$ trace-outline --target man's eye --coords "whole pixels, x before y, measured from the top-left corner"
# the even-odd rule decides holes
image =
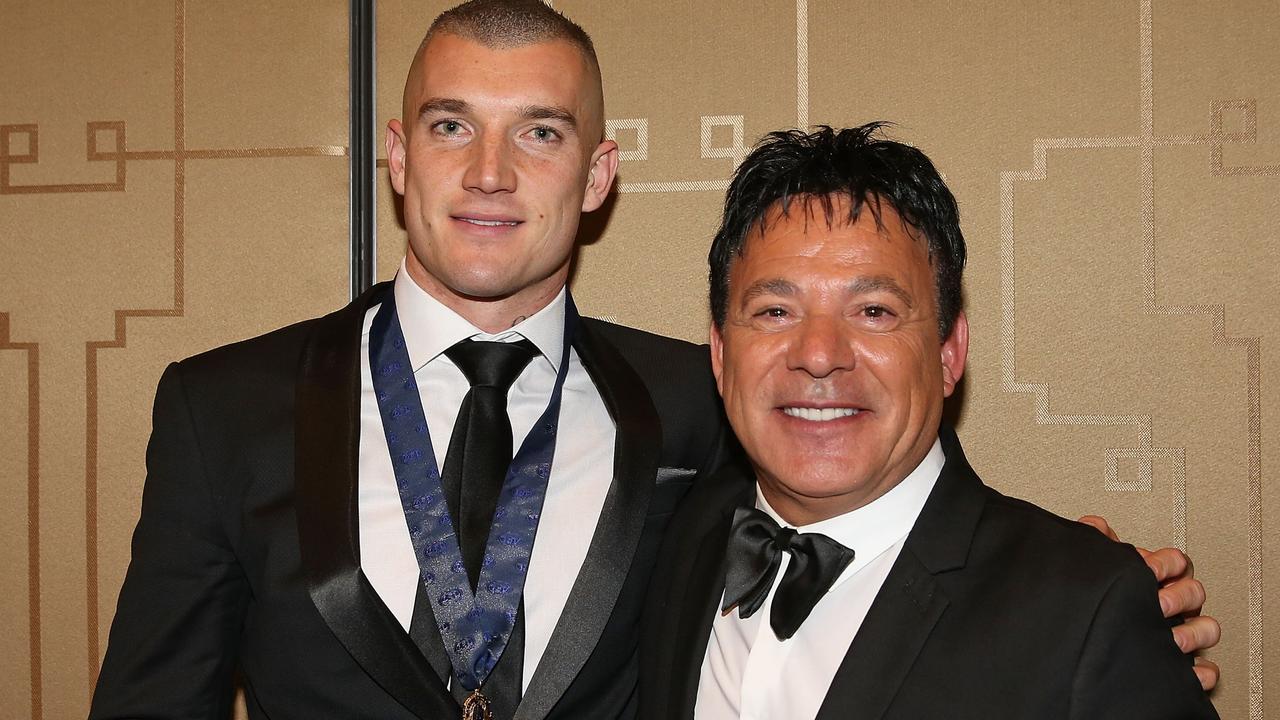
[[[559,139],[560,135],[555,129],[544,126],[534,127],[529,134],[536,140],[540,142],[550,142]]]
[[[767,307],[756,314],[759,316],[773,318],[785,318],[788,314],[784,308],[778,307]]]
[[[449,120],[446,120],[435,123],[434,127],[437,132],[448,135],[453,135],[459,133],[462,129],[462,125],[457,121]]]
[[[876,318],[886,317],[892,315],[892,312],[888,309],[882,306],[873,306],[875,305],[864,308],[864,314],[869,317]]]

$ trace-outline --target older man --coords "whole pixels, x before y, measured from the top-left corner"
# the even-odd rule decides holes
[[[729,471],[695,488],[672,522],[656,572],[642,642],[641,713],[652,718],[1161,718],[1217,717],[1163,620],[1154,581],[1138,553],[1087,528],[986,488],[968,465],[955,434],[941,424],[943,404],[965,372],[969,328],[959,300],[965,248],[954,200],[927,157],[909,146],[879,138],[873,124],[853,129],[774,133],[743,162],[728,193],[724,219],[711,251],[712,363],[728,419],[752,462],[748,478]]]
[[[389,124],[386,146],[392,184],[403,197],[409,247],[395,282],[377,286],[344,310],[173,364],[159,383],[142,513],[91,713],[94,718],[222,718],[226,714],[237,667],[252,718],[440,718],[489,712],[500,718],[616,717],[634,715],[639,613],[666,520],[695,477],[720,463],[725,435],[705,348],[578,316],[566,288],[580,214],[598,209],[614,181],[618,148],[605,138],[600,70],[588,35],[539,0],[477,0],[447,11],[434,21],[408,72],[402,118]],[[1201,604],[1199,583],[1184,577],[1169,587],[1171,613]]]

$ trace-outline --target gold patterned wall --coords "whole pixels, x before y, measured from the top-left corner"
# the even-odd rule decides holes
[[[344,3],[275,0],[266,3],[206,2],[33,2],[5,0],[0,4],[0,424],[0,534],[6,580],[0,599],[0,717],[57,719],[84,717],[128,557],[128,542],[138,513],[151,400],[160,371],[172,360],[342,304],[347,294],[347,10]]]
[[[1070,516],[1099,511],[1135,543],[1186,547],[1211,593],[1208,610],[1223,622],[1224,640],[1210,655],[1224,670],[1215,701],[1225,718],[1280,717],[1280,616],[1268,623],[1265,587],[1280,575],[1280,513],[1265,462],[1280,446],[1276,421],[1280,291],[1280,4],[1125,0],[877,3],[830,0],[600,2],[553,0],[594,35],[604,68],[609,132],[624,150],[617,194],[587,222],[574,291],[586,312],[689,339],[705,338],[705,253],[729,173],[758,136],[779,127],[894,120],[898,137],[926,149],[959,197],[971,255],[965,288],[973,335],[969,370],[956,411],[973,463],[990,483]],[[41,719],[83,717],[104,644],[137,515],[152,392],[165,362],[336,307],[347,296],[347,7],[345,2],[32,2],[0,0],[0,518],[0,556],[9,581],[0,598],[0,715]],[[424,27],[446,3],[378,2],[378,123],[398,114],[402,76]],[[379,279],[393,272],[405,245],[386,183],[379,184]]]

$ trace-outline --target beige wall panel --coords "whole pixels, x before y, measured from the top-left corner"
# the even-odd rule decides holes
[[[6,258],[6,282],[0,285],[0,306],[14,309],[15,329],[30,326],[29,338],[44,342],[62,338],[77,341],[108,339],[114,335],[114,308],[167,306],[172,304],[174,170],[172,160],[129,162],[124,190],[115,192],[59,193],[1,196],[8,236],[21,241],[22,252]],[[13,168],[16,181],[26,168]]]
[[[873,13],[860,11],[868,7],[835,0],[810,1],[810,121],[847,125],[884,118],[901,124],[900,134],[949,167],[960,159],[987,169],[1007,158],[1022,163],[1027,149],[1018,141],[1040,136],[1133,133],[1138,112],[1138,15],[1136,2],[1055,3],[1049,0],[1015,3],[993,1],[958,3],[915,2],[875,4]]]
[[[597,223],[604,218],[590,218],[588,235],[593,241],[582,248],[573,281],[574,295],[584,313],[700,343],[706,342],[708,329],[706,256],[710,240],[716,230],[723,199],[720,190],[666,194],[639,193],[619,195],[610,214],[606,231],[597,236]]]
[[[407,244],[407,235],[404,229],[399,200],[386,176],[385,167],[379,167],[380,174],[376,194],[377,218],[376,258],[374,280],[378,281],[389,280],[393,278],[405,255]]]
[[[1258,144],[1247,148],[1241,158],[1253,163],[1280,163],[1280,101],[1280,90],[1275,80],[1280,68],[1280,54],[1274,49],[1280,45],[1280,5],[1262,0],[1238,0],[1228,3],[1200,3],[1187,0],[1159,3],[1155,6],[1153,25],[1156,62],[1153,76],[1156,132],[1165,135],[1194,135],[1206,133],[1211,101],[1256,99],[1260,118]]]
[[[349,15],[346,1],[276,0],[268,3],[202,2],[190,4],[188,17],[187,102],[187,143],[191,148],[292,147],[305,137],[308,145],[346,146],[348,125],[334,121],[348,117],[348,77],[346,71]]]
[[[347,295],[347,4],[263,3],[249,11],[239,3],[167,3],[4,3],[0,79],[7,88],[0,106],[2,257],[0,292],[0,348],[5,406],[3,444],[6,507],[27,511],[27,438],[39,437],[33,517],[3,517],[5,561],[23,587],[5,594],[6,617],[21,619],[3,640],[4,708],[35,719],[84,716],[128,554],[128,539],[137,515],[150,404],[160,369],[171,360],[340,306]],[[35,425],[26,419],[28,349],[39,345]],[[36,564],[28,563],[28,533],[38,527]],[[34,607],[26,600],[28,586],[39,593]]]
[[[14,184],[102,182],[115,177],[109,165],[85,162],[85,124],[92,121],[125,120],[130,148],[172,147],[173,130],[173,3],[137,0],[103,4],[69,0],[36,3],[23,0],[0,0],[0,14],[4,19],[0,49],[0,81],[5,89],[0,105],[0,124],[39,123],[41,141],[40,163],[21,167],[21,181],[15,171]]]
[[[0,613],[6,620],[4,633],[0,635],[0,697],[7,712],[12,711],[17,718],[30,714],[32,673],[27,657],[30,651],[31,633],[30,597],[31,579],[26,569],[28,564],[30,522],[28,516],[28,484],[31,468],[29,452],[28,419],[33,394],[29,386],[31,361],[30,350],[22,348],[13,348],[5,334],[4,317],[0,315],[0,448],[0,477],[6,480],[0,484],[0,539],[0,568],[4,568],[8,579],[6,590],[0,594]]]
[[[556,5],[579,21],[593,36],[604,73],[607,117],[612,121],[645,120],[647,141],[644,157],[629,158],[620,171],[621,205],[631,191],[653,191],[655,185],[727,179],[743,152],[764,132],[796,123],[796,26],[794,6],[786,2],[692,3],[663,0],[646,4],[602,3],[567,0]],[[615,132],[622,151],[640,152],[635,131],[620,128]],[[704,141],[703,118],[708,118],[710,134]],[[665,193],[686,188],[667,186]],[[735,142],[734,122],[740,123]]]

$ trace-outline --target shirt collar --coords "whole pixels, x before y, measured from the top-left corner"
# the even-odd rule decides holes
[[[395,278],[393,288],[397,311],[414,373],[441,355],[454,344],[467,339],[490,341],[513,342],[522,337],[533,343],[554,372],[558,372],[563,350],[566,291],[563,287],[553,300],[536,313],[510,328],[495,334],[485,333],[425,291],[410,278],[403,262]]]
[[[909,534],[933,487],[945,462],[940,440],[936,440],[920,464],[903,480],[883,495],[866,505],[841,515],[804,526],[794,526],[784,521],[767,502],[757,486],[756,505],[784,527],[794,527],[798,532],[823,534],[854,550],[855,558],[836,583],[841,582],[905,538]]]

